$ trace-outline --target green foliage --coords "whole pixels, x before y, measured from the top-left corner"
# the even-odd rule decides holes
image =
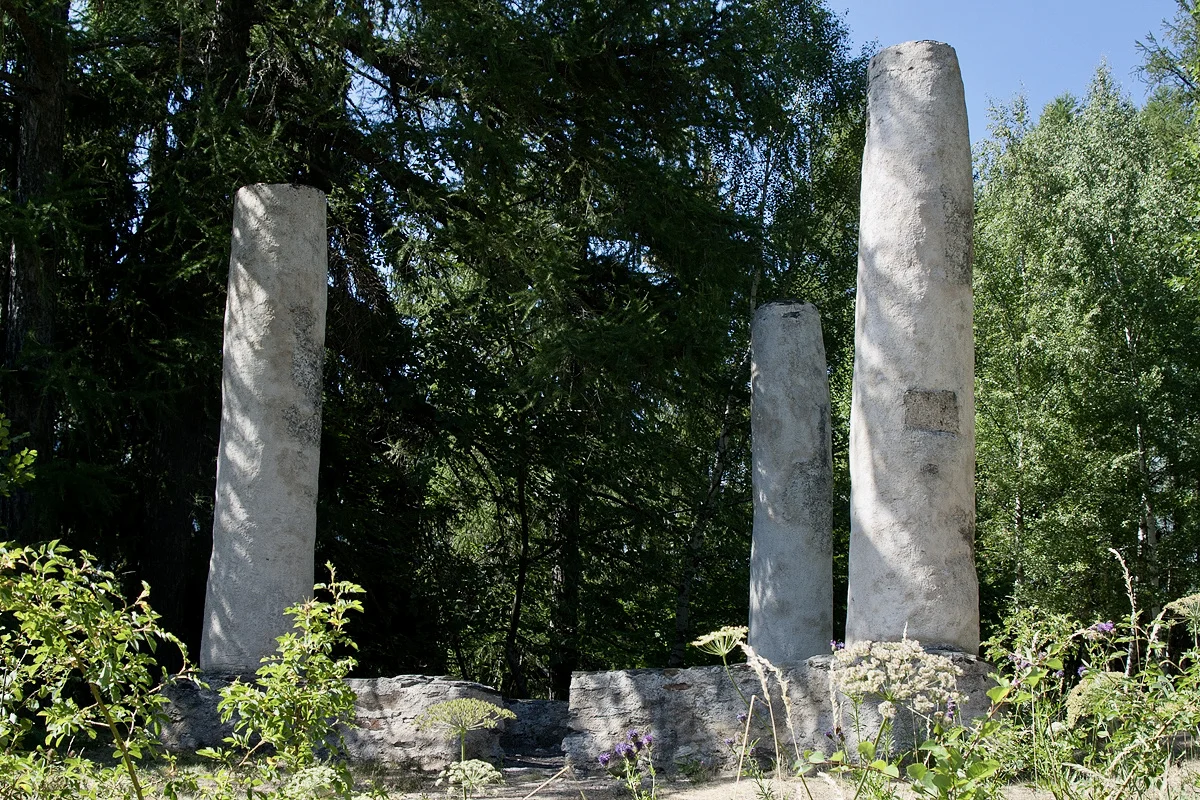
[[[0,458],[4,459],[0,471],[0,497],[10,497],[13,490],[30,482],[35,476],[32,468],[37,456],[37,452],[28,448],[15,449],[14,446],[24,437],[20,436],[14,437],[11,432],[11,421],[4,415],[0,413]]]
[[[337,758],[342,740],[337,726],[352,724],[354,717],[355,693],[344,680],[356,663],[350,656],[336,657],[338,649],[356,647],[345,629],[350,611],[362,611],[362,603],[351,595],[362,593],[362,588],[351,582],[337,581],[335,569],[329,564],[330,582],[315,584],[314,593],[327,593],[327,601],[316,596],[289,608],[285,613],[294,619],[293,630],[279,637],[277,652],[264,658],[253,685],[238,680],[222,689],[219,708],[223,721],[234,721],[235,733],[228,741],[234,751],[203,750],[201,754],[232,764],[236,753],[240,757],[239,766],[247,764],[259,748],[267,748],[269,753],[255,762],[261,783],[277,782],[281,775],[297,775],[319,767],[334,771],[339,794],[349,793],[351,782],[345,763]]]
[[[328,760],[337,751],[337,726],[353,721],[354,695],[344,680],[354,660],[336,657],[335,649],[354,646],[345,629],[348,611],[361,610],[356,584],[333,580],[314,589],[328,593],[329,600],[312,599],[289,609],[296,630],[279,638],[279,653],[264,660],[255,687],[234,683],[222,690],[220,709],[225,718],[238,714],[231,743],[239,753],[209,751],[225,763],[206,778],[178,769],[173,759],[162,753],[157,736],[167,702],[161,690],[172,677],[156,664],[154,654],[160,641],[182,649],[178,639],[160,628],[157,615],[148,604],[148,587],[131,603],[121,597],[116,579],[84,552],[75,557],[57,542],[36,549],[0,544],[0,786],[12,787],[17,797],[143,798],[148,787],[165,797],[270,798],[351,797],[352,783],[344,762]],[[118,765],[110,768],[86,756],[83,749],[96,740],[111,744]],[[153,759],[163,766],[149,777],[138,767]],[[270,754],[251,762],[251,756],[269,745]]]
[[[58,0],[32,6],[38,24],[24,30],[5,14],[0,36],[0,166],[0,244],[47,240],[45,304],[53,335],[18,368],[8,363],[0,390],[41,400],[42,464],[23,539],[85,546],[131,582],[150,581],[165,626],[196,646],[211,523],[211,463],[220,417],[218,384],[232,193],[250,181],[297,181],[329,191],[330,274],[317,551],[379,599],[361,631],[363,670],[447,672],[501,686],[512,696],[566,692],[572,669],[682,662],[695,631],[744,607],[749,521],[747,357],[749,318],[759,302],[793,296],[821,305],[837,387],[848,387],[865,67],[841,18],[822,2],[728,3],[700,0],[570,4],[368,0],[240,3]],[[18,176],[22,109],[39,97],[30,80],[38,28],[61,35],[62,127],[58,170]],[[833,430],[837,453],[845,453],[845,402]],[[32,199],[18,191],[36,177],[55,184]]]
[[[994,703],[1009,710],[983,745],[1004,768],[1001,774],[1007,779],[1028,779],[1049,790],[1058,799],[1086,797],[1090,800],[1142,797],[1165,786],[1172,768],[1187,757],[1192,745],[1180,737],[1200,724],[1200,653],[1194,645],[1173,659],[1166,643],[1171,626],[1187,620],[1166,609],[1145,627],[1132,614],[1129,622],[1102,621],[1087,627],[1070,626],[1064,618],[1042,622],[1036,613],[1016,615],[1008,622],[1008,635],[991,642],[991,657],[1001,664],[996,687],[989,693]],[[1063,667],[1078,664],[1072,675]]]
[[[919,745],[918,753],[924,755],[927,760],[906,765],[906,773],[915,794],[922,797],[933,797],[939,800],[981,800],[1000,797],[1000,788],[995,778],[1001,768],[999,762],[987,755],[980,743],[985,742],[996,724],[988,721],[973,730],[960,726],[941,727],[935,724],[934,737]]]
[[[44,773],[60,749],[70,754],[80,743],[96,739],[99,732],[106,733],[136,792],[142,796],[134,765],[157,749],[156,733],[167,702],[159,690],[168,677],[153,658],[160,641],[183,649],[177,638],[158,627],[158,617],[148,604],[149,587],[145,585],[133,603],[124,600],[114,574],[99,567],[86,552],[76,560],[67,548],[54,541],[37,549],[0,544],[0,672],[4,681],[0,698],[0,744],[6,758],[30,765],[34,776]],[[69,769],[57,778],[68,785],[84,772]],[[28,746],[34,747],[25,757],[18,754]],[[36,742],[26,742],[36,733]]]
[[[1197,435],[1200,359],[1200,295],[1187,280],[1192,268],[1178,246],[1190,227],[1185,170],[1179,169],[1179,142],[1150,110],[1137,110],[1101,68],[1083,100],[1064,96],[1047,107],[1035,124],[1022,100],[998,112],[978,159],[975,250],[978,480],[978,553],[984,614],[995,625],[1010,603],[1083,618],[1115,616],[1123,606],[1124,586],[1108,565],[1110,547],[1125,555],[1137,580],[1140,606],[1153,614],[1165,599],[1196,590],[1200,577],[1192,568],[1200,537],[1196,514],[1200,462],[1188,443]]]

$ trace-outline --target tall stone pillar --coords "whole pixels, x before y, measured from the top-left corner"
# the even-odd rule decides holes
[[[776,302],[759,307],[752,325],[751,411],[754,509],[750,580],[749,641],[758,654],[775,663],[796,662],[828,651],[832,630],[832,475],[830,405],[826,359],[819,315],[813,305],[794,302]]]
[[[973,390],[972,259],[973,188],[971,155],[963,87],[955,50],[940,42],[920,41],[889,47],[874,57],[869,68],[868,129],[863,166],[850,451],[852,491],[847,640],[898,640],[905,634],[928,647],[943,646],[976,654],[979,642],[978,587],[974,561],[975,412]]]
[[[321,190],[288,184],[256,184],[241,188],[236,195],[224,335],[222,424],[218,457],[212,553],[208,578],[200,666],[207,672],[253,674],[262,657],[275,651],[277,638],[292,627],[282,611],[310,595],[313,583],[327,276],[326,201]]]

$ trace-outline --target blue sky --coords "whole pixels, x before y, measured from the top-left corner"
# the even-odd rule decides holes
[[[1132,70],[1142,62],[1134,43],[1150,33],[1161,35],[1163,19],[1173,19],[1178,5],[1172,0],[1008,0],[985,2],[971,0],[828,0],[829,9],[843,14],[857,46],[876,38],[882,47],[917,39],[936,39],[956,48],[963,74],[972,141],[986,136],[990,101],[1006,102],[1023,89],[1036,116],[1049,101],[1066,92],[1083,96],[1101,60],[1106,58],[1118,83],[1139,105],[1146,96],[1146,86]]]

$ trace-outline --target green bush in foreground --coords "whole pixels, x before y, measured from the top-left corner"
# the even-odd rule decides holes
[[[955,689],[959,670],[947,658],[923,651],[917,642],[860,642],[846,649],[836,642],[830,694],[839,728],[829,732],[832,751],[798,751],[788,771],[778,741],[775,745],[775,777],[839,776],[849,782],[854,799],[873,800],[913,795],[941,800],[982,800],[999,797],[1006,784],[1028,780],[1061,800],[1120,800],[1152,796],[1165,799],[1197,796],[1200,778],[1177,767],[1194,752],[1200,731],[1200,593],[1169,603],[1148,625],[1141,624],[1128,571],[1132,612],[1124,622],[1103,621],[1084,627],[1068,619],[1029,608],[1010,617],[1004,636],[989,643],[988,659],[997,667],[989,712],[980,719],[962,721],[958,711],[966,701]],[[777,790],[749,751],[749,717],[758,703],[767,708],[774,723],[770,677],[776,680],[788,729],[794,727],[784,674],[744,644],[744,629],[727,629],[696,641],[696,646],[722,656],[741,646],[763,689],[749,699],[746,733],[738,751],[739,772],[755,780],[760,798],[771,800]],[[900,714],[913,723],[916,747],[896,748],[893,722]],[[1182,623],[1191,644],[1176,659],[1170,656],[1167,633]],[[878,714],[878,727],[865,726],[861,712],[870,704]],[[849,705],[846,721],[839,694]]]
[[[158,726],[167,702],[159,690],[171,678],[156,666],[153,655],[159,642],[183,649],[181,642],[157,625],[158,616],[149,606],[147,585],[131,604],[122,597],[114,574],[99,568],[86,552],[74,560],[65,547],[53,542],[38,548],[22,548],[0,543],[0,781],[29,796],[92,794],[91,785],[116,778],[78,758],[79,750],[103,734],[112,746],[134,796],[144,796],[134,763],[152,755],[158,746]]]
[[[227,740],[229,748],[198,751],[222,764],[213,786],[205,787],[209,796],[218,798],[269,795],[277,788],[280,796],[350,796],[354,784],[344,760],[339,759],[343,744],[337,726],[353,724],[355,694],[344,680],[356,663],[352,657],[334,658],[335,647],[357,648],[345,631],[349,611],[362,611],[362,602],[349,596],[363,592],[361,586],[338,580],[331,564],[327,564],[331,582],[315,584],[314,594],[326,593],[328,601],[316,596],[285,611],[294,621],[294,630],[279,637],[277,653],[264,658],[253,685],[237,681],[221,690],[219,709],[224,722],[234,720],[235,734]]]
[[[161,642],[178,648],[187,660],[182,643],[158,626],[146,586],[133,602],[124,601],[113,573],[101,569],[86,552],[73,557],[65,547],[54,542],[36,549],[0,543],[0,798],[145,798],[148,792],[165,797],[254,798],[351,797],[352,783],[345,765],[336,758],[341,743],[336,726],[353,720],[354,694],[343,680],[355,663],[352,658],[334,658],[334,648],[355,646],[345,632],[348,612],[363,609],[352,595],[363,591],[353,583],[333,581],[314,587],[329,599],[314,598],[288,609],[295,629],[279,638],[279,652],[265,659],[253,685],[237,682],[223,689],[219,708],[226,721],[236,717],[235,734],[227,740],[228,747],[203,753],[216,760],[216,769],[201,777],[178,768],[174,759],[163,751],[157,738],[167,703],[161,687],[190,673],[169,676],[157,666],[152,655]],[[115,768],[84,757],[84,749],[101,741],[112,746]],[[157,767],[149,781],[141,767],[151,761]]]
[[[1196,775],[1179,776],[1186,786],[1170,786],[1171,769],[1193,754],[1200,726],[1200,654],[1196,633],[1200,628],[1200,595],[1190,595],[1168,604],[1147,624],[1141,623],[1129,572],[1124,570],[1131,607],[1128,619],[1082,626],[1067,618],[1026,609],[1009,618],[1005,634],[989,643],[988,658],[999,666],[998,684],[990,695],[1008,709],[996,731],[983,744],[1005,768],[1001,778],[1029,780],[1051,792],[1059,800],[1118,800],[1146,795],[1196,797]],[[1172,626],[1184,624],[1192,644],[1176,657],[1171,656],[1167,639]]]

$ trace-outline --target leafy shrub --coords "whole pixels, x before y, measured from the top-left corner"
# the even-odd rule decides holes
[[[154,787],[165,797],[273,798],[351,797],[352,783],[344,763],[333,759],[340,743],[335,726],[352,721],[355,696],[344,680],[355,661],[334,656],[336,648],[355,646],[345,631],[348,612],[361,610],[361,602],[348,596],[363,591],[354,584],[335,580],[313,587],[330,599],[315,598],[288,609],[296,628],[279,639],[279,652],[265,659],[254,685],[235,682],[223,690],[219,708],[226,720],[237,717],[229,750],[207,752],[222,765],[205,780],[177,769],[173,758],[162,752],[157,738],[167,702],[160,689],[181,675],[169,676],[154,662],[155,647],[164,642],[186,653],[181,642],[158,626],[146,585],[132,603],[123,598],[113,573],[100,568],[86,552],[73,557],[68,549],[54,542],[36,549],[0,544],[0,781],[5,797],[145,798],[137,765],[155,757],[166,765]],[[113,746],[118,767],[107,767],[83,756],[83,746],[104,735]]]
[[[83,791],[82,786],[94,778],[87,765],[70,760],[81,744],[96,739],[101,730],[108,734],[136,796],[143,794],[134,765],[158,747],[157,734],[167,701],[159,690],[171,678],[155,664],[153,654],[161,641],[185,651],[181,642],[157,625],[158,616],[149,605],[147,584],[133,603],[124,600],[114,574],[100,568],[86,552],[73,559],[68,549],[54,542],[35,549],[0,543],[0,674],[4,683],[0,698],[0,745],[8,774],[24,773],[13,778],[47,796]],[[52,768],[65,755],[63,771]]]
[[[279,637],[277,652],[264,658],[253,685],[239,680],[223,688],[218,708],[224,722],[234,721],[235,734],[226,740],[232,749],[204,749],[199,754],[222,761],[232,772],[247,766],[261,749],[270,753],[254,761],[259,785],[275,785],[283,781],[285,795],[298,780],[311,788],[320,779],[337,796],[348,795],[353,784],[344,760],[338,759],[343,745],[337,726],[353,723],[356,695],[344,680],[356,663],[352,657],[334,658],[338,647],[357,648],[345,629],[350,611],[362,612],[362,603],[350,596],[364,591],[351,582],[338,581],[332,564],[326,564],[331,580],[314,585],[314,597],[285,610],[294,619],[293,630]]]
[[[1131,578],[1125,569],[1131,612],[1127,620],[1098,622],[1086,627],[1028,609],[1008,619],[1004,634],[990,643],[989,655],[1000,667],[994,696],[1012,710],[1001,721],[1001,730],[987,743],[1009,779],[1026,778],[1048,790],[1057,798],[1087,798],[1093,800],[1139,797],[1164,788],[1170,772],[1191,745],[1200,723],[1200,649],[1196,645],[1196,631],[1200,629],[1200,596],[1188,596],[1169,604],[1147,626],[1140,623]],[[1193,637],[1192,647],[1172,660],[1164,637],[1173,625],[1184,623]]]

